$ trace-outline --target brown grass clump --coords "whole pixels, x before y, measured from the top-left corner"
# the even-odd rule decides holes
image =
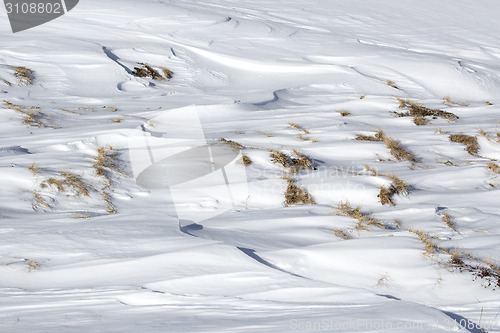
[[[134,71],[132,73],[138,77],[149,78],[156,80],[162,81],[169,80],[173,77],[173,72],[172,72],[166,68],[162,67],[163,76],[155,69],[153,68],[149,65],[145,63],[139,63],[140,67],[134,67]]]
[[[362,135],[358,134],[356,137],[356,140],[361,141],[370,141],[379,142],[383,141],[385,135],[384,134],[382,130],[380,130],[376,132],[374,136],[370,136]]]
[[[106,189],[103,189],[102,192],[103,199],[106,205],[106,209],[107,213],[111,214],[115,214],[118,213],[114,204],[112,201],[111,195],[109,193]]]
[[[381,175],[387,177],[391,179],[392,183],[388,186],[380,186],[380,192],[378,196],[382,205],[388,205],[395,206],[393,197],[396,195],[408,195],[410,191],[409,186],[407,183],[392,173],[391,175]]]
[[[112,112],[117,112],[118,110],[119,109],[113,106],[104,106],[103,108],[107,109]]]
[[[292,172],[296,172],[300,170],[305,170],[307,169],[314,170],[316,169],[312,160],[306,155],[294,149],[293,152],[297,157],[291,157],[282,152],[274,149],[271,153],[271,158],[272,162],[283,165],[283,167],[291,169]]]
[[[162,71],[164,76],[167,80],[169,80],[173,78],[173,72],[170,70],[164,67],[162,67]]]
[[[344,202],[341,202],[337,205],[336,210],[337,215],[343,216],[347,216],[359,220],[355,228],[357,230],[367,230],[368,226],[373,225],[380,228],[384,229],[387,227],[382,223],[368,214],[362,212],[360,206],[353,207],[348,200]]]
[[[37,175],[39,173],[39,169],[36,162],[32,163],[27,169],[31,171],[33,175]]]
[[[465,266],[465,262],[464,262],[460,253],[461,252],[456,251],[452,251],[454,252],[451,252],[450,264],[457,267],[463,267]]]
[[[416,115],[415,117],[414,115],[414,121],[415,125],[420,126],[426,125],[430,122],[426,118],[420,115]]]
[[[28,267],[28,271],[38,270],[40,267],[40,263],[36,262],[38,261],[31,260],[27,260],[27,258],[25,262]]]
[[[344,240],[349,240],[353,238],[351,235],[344,231],[340,229],[334,229],[333,231],[336,237],[337,237]]]
[[[309,157],[302,153],[294,149],[293,152],[297,157],[298,158],[292,158],[293,166],[294,168],[299,169],[309,169],[314,170],[316,169],[312,161]]]
[[[23,123],[29,126],[36,127],[51,127],[44,123],[45,114],[42,113],[40,108],[34,106],[28,107],[14,104],[4,99],[5,106],[7,109],[11,109],[23,114]]]
[[[389,80],[388,79],[385,83],[389,86],[395,89],[401,90],[403,90],[399,88],[394,81]]]
[[[13,67],[14,71],[14,75],[17,79],[18,80],[20,85],[31,85],[33,84],[34,76],[34,71],[23,66],[15,66]]]
[[[110,177],[110,171],[122,174],[124,174],[124,172],[118,168],[118,151],[108,145],[107,146],[97,147],[97,155],[94,159],[93,164],[94,169],[97,175],[105,178],[109,185],[112,185],[112,181]]]
[[[316,203],[310,194],[304,189],[296,185],[296,181],[290,177],[283,177],[287,182],[287,188],[285,191],[285,200],[284,204],[287,206],[294,205],[305,205],[309,204],[312,205],[316,204]]]
[[[431,255],[440,251],[441,249],[432,241],[432,237],[429,234],[422,231],[417,230],[413,229],[406,229],[409,231],[418,236],[421,241],[425,246],[425,251],[427,255]]]
[[[396,113],[398,116],[403,117],[409,116],[414,117],[414,123],[417,125],[426,125],[429,121],[423,117],[431,116],[435,118],[439,117],[445,119],[452,121],[459,119],[456,115],[450,112],[444,111],[437,109],[431,109],[424,106],[412,100],[397,98],[400,103],[399,108],[408,110],[404,113]]]
[[[310,134],[310,132],[301,126],[295,123],[291,122],[288,124],[289,126],[302,131],[306,134]]]
[[[67,172],[61,172],[62,179],[50,178],[42,184],[42,187],[52,186],[57,188],[58,192],[66,193],[69,191],[74,191],[75,195],[79,196],[83,195],[88,197],[89,195],[90,185],[86,184],[80,176]]]
[[[293,163],[290,157],[287,155],[277,150],[273,150],[271,153],[271,159],[273,163],[277,163],[282,165],[282,166],[286,168],[290,168],[291,167]]]
[[[466,146],[466,150],[469,154],[473,155],[477,155],[479,149],[479,145],[476,137],[462,134],[452,134],[454,135],[450,135],[450,141],[460,143]]]
[[[486,165],[486,167],[492,172],[498,174],[500,174],[500,166],[498,164],[491,162]]]
[[[344,117],[349,116],[351,113],[349,111],[345,110],[342,110],[338,111],[341,116]]]
[[[242,163],[246,166],[250,165],[254,162],[245,154],[243,154],[242,157]]]
[[[35,200],[32,204],[32,209],[36,211],[40,206],[44,207],[50,210],[52,210],[52,208],[38,192],[34,191],[34,200]]]
[[[405,160],[409,161],[413,163],[417,163],[419,161],[418,160],[413,153],[409,151],[398,141],[386,136],[385,137],[384,135],[383,140],[390,152],[396,159],[400,161]]]
[[[218,141],[221,142],[227,145],[233,149],[233,150],[238,151],[239,151],[245,148],[246,147],[234,141],[225,139],[226,138],[222,138]]]
[[[95,171],[98,176],[103,177],[107,184],[102,187],[101,192],[102,196],[107,208],[107,212],[111,214],[117,213],[117,211],[114,204],[113,204],[111,195],[109,192],[113,183],[111,178],[113,172],[121,174],[126,176],[125,172],[120,169],[118,165],[118,151],[108,145],[107,146],[99,147],[97,149],[97,155],[94,159],[93,166]]]
[[[452,107],[453,106],[466,106],[469,104],[465,103],[459,102],[451,100],[451,98],[450,97],[446,97],[444,98],[443,99],[443,103],[448,106]]]
[[[272,137],[272,134],[267,132],[259,131],[257,131],[257,133],[263,135],[267,137]]]
[[[455,222],[452,216],[451,215],[446,213],[447,214],[445,214],[441,216],[441,220],[451,229],[456,232],[458,232]]]

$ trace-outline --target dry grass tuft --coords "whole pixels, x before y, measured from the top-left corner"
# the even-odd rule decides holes
[[[108,145],[107,146],[97,147],[97,155],[98,156],[94,157],[93,164],[94,169],[97,175],[105,178],[109,186],[112,186],[111,173],[109,172],[115,172],[124,175],[126,174],[118,167],[118,151]]]
[[[28,260],[26,259],[25,263],[26,263],[28,267],[28,271],[38,270],[40,268],[41,264],[33,260]]]
[[[297,129],[304,132],[306,134],[310,134],[310,132],[301,126],[295,123],[291,122],[288,125],[293,128]]]
[[[310,139],[302,134],[303,133],[299,133],[297,136],[300,140],[305,141],[309,141]]]
[[[343,117],[349,116],[351,113],[349,111],[345,110],[341,110],[337,112]]]
[[[293,163],[290,157],[287,155],[277,150],[273,150],[271,153],[271,159],[273,163],[277,163],[282,165],[282,166],[286,168],[290,168],[291,167]]]
[[[295,180],[289,176],[282,177],[287,181],[287,188],[285,192],[285,200],[284,204],[287,206],[294,205],[308,205],[308,204],[312,205],[316,204],[316,203],[310,194],[304,189],[296,185],[296,180]]]
[[[259,131],[257,131],[257,133],[263,135],[267,137],[272,137],[272,134],[267,132]]]
[[[174,74],[172,71],[164,67],[162,67],[162,71],[164,76],[167,80],[169,80],[173,78],[173,74]]]
[[[102,196],[107,208],[106,211],[111,214],[118,213],[114,204],[113,204],[111,195],[109,192],[113,183],[111,176],[113,172],[123,175],[127,174],[119,168],[118,151],[111,146],[107,145],[108,146],[97,147],[97,155],[94,159],[93,166],[95,171],[98,176],[103,177],[107,184],[101,188],[101,192]]]
[[[250,165],[254,162],[245,154],[242,154],[242,163],[246,166]]]
[[[47,188],[45,187],[51,186],[56,187],[59,192],[66,193],[70,191],[74,191],[75,195],[79,196],[83,195],[88,197],[90,196],[89,191],[92,187],[90,185],[86,184],[80,176],[67,172],[61,172],[62,179],[50,178],[46,181],[42,183],[42,188]]]
[[[442,250],[432,241],[432,237],[429,234],[422,231],[417,230],[413,229],[406,229],[410,232],[418,236],[421,241],[425,246],[425,251],[427,255],[432,255]]]
[[[479,149],[479,145],[476,137],[462,134],[454,134],[450,136],[450,140],[453,142],[460,143],[466,146],[466,150],[469,154],[473,155],[477,155]]]
[[[406,149],[400,142],[389,137],[384,135],[383,140],[390,152],[397,160],[401,161],[406,160],[412,163],[416,163],[419,161],[418,160],[414,154]]]
[[[39,173],[40,169],[38,167],[36,162],[32,163],[28,168],[32,173],[33,175],[37,175]]]
[[[365,171],[369,172],[374,176],[378,176],[379,174],[377,170],[371,167],[367,164],[365,164],[364,167],[365,167]]]
[[[112,122],[115,123],[122,123],[123,121],[123,119],[121,118],[115,118],[117,119],[113,119]]]
[[[16,77],[19,82],[20,85],[31,85],[33,84],[34,76],[34,71],[23,66],[14,66],[13,68],[15,72],[14,71],[14,76]]]
[[[486,167],[492,172],[498,174],[500,174],[500,166],[498,164],[491,162],[486,165]]]
[[[452,251],[454,252],[451,252],[450,264],[453,266],[460,267],[464,267],[465,265],[465,263],[461,256],[460,252],[456,251]]]
[[[114,214],[118,213],[114,204],[112,201],[112,197],[111,196],[107,190],[106,186],[102,191],[102,193],[103,199],[106,205],[106,211],[110,214]]]
[[[119,109],[113,106],[104,106],[105,109],[107,109],[112,112],[117,112],[118,110]]]
[[[274,149],[271,153],[271,158],[272,162],[283,165],[283,167],[291,169],[292,172],[296,172],[300,170],[305,170],[307,169],[314,170],[316,169],[312,160],[306,155],[294,149],[293,152],[297,157],[291,157],[282,152]]]
[[[429,122],[430,121],[420,115],[416,115],[415,117],[414,115],[414,124],[418,126],[423,126],[428,124]]]
[[[233,149],[233,150],[238,151],[239,151],[245,148],[246,147],[234,141],[225,139],[226,138],[222,138],[218,141],[221,142],[227,145]]]
[[[386,230],[386,226],[382,223],[368,214],[362,212],[360,206],[353,207],[348,200],[344,202],[341,202],[337,205],[336,210],[337,215],[343,216],[347,216],[359,220],[355,228],[357,230],[367,230],[368,226],[372,225]]]
[[[385,135],[384,134],[382,130],[380,130],[375,133],[375,136],[370,136],[362,135],[358,134],[356,137],[356,140],[361,141],[370,141],[379,142],[383,141]]]
[[[352,236],[343,230],[339,229],[334,229],[333,231],[336,237],[337,237],[344,240],[349,240],[353,238]]]
[[[23,114],[23,123],[29,126],[36,127],[51,127],[44,123],[45,114],[42,113],[40,108],[32,106],[30,107],[23,106],[14,104],[4,99],[5,106],[7,109],[11,109]]]
[[[388,80],[384,83],[387,83],[385,84],[395,89],[401,90],[403,90],[399,88],[394,81]]]
[[[447,213],[441,216],[441,220],[451,229],[456,232],[458,232],[457,227],[456,229],[456,224],[453,218],[450,214]]]
[[[34,196],[34,202],[32,203],[32,207],[35,211],[40,207],[44,207],[47,209],[52,210],[52,208],[38,192],[35,191],[33,192]]]
[[[173,76],[173,72],[172,72],[166,68],[162,67],[162,71],[164,75],[164,76],[161,75],[158,70],[155,69],[149,65],[145,63],[139,63],[137,64],[141,66],[139,67],[134,67],[134,71],[132,73],[137,76],[139,77],[146,78],[150,78],[154,80],[164,81],[166,80],[170,80]]]
[[[445,119],[452,121],[459,119],[456,115],[450,112],[444,111],[437,109],[431,109],[424,106],[412,100],[397,98],[400,103],[399,108],[408,110],[404,113],[395,113],[401,117],[405,117],[409,116],[414,117],[414,123],[417,125],[426,125],[429,121],[423,117],[431,116],[435,118],[439,117]]]
[[[294,149],[293,152],[298,158],[292,158],[293,166],[296,169],[309,169],[314,170],[316,169],[312,161],[309,157],[302,153]]]
[[[466,103],[454,101],[449,97],[445,97],[444,99],[443,97],[443,103],[446,105],[451,107],[456,106],[468,106],[468,104]]]

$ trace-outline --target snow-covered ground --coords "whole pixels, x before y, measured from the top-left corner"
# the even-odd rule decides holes
[[[500,254],[499,162],[500,156],[500,6],[496,0],[320,1],[196,0],[84,0],[65,16],[39,27],[12,35],[5,11],[0,14],[0,172],[0,332],[293,332],[342,331],[347,332],[418,331],[500,332],[499,258]],[[254,162],[250,165],[232,164],[246,172],[245,184],[232,183],[246,199],[228,210],[217,190],[195,181],[198,197],[190,194],[176,201],[168,190],[147,188],[136,182],[137,157],[133,148],[137,132],[153,134],[174,118],[196,113],[208,145],[240,144],[241,151]],[[445,112],[425,117],[427,125],[416,126],[413,117],[398,117],[402,98]],[[297,159],[304,153],[316,167],[296,172],[271,160],[271,151],[279,151]],[[284,205],[288,177],[311,195],[315,205]],[[170,69],[174,78],[163,81],[137,77],[132,72],[139,62]],[[381,204],[380,187],[389,188],[392,176],[407,182],[409,194],[394,194],[394,205]],[[360,229],[357,219],[337,213],[337,206],[348,201],[352,207],[360,206],[366,223],[371,217],[385,226],[369,225]],[[390,137],[416,156],[413,162],[395,159],[386,145]],[[449,140],[456,134],[477,137],[477,153],[468,154],[466,145]],[[34,71],[33,85],[18,84],[14,66],[23,66]],[[212,218],[196,220],[193,225],[179,219],[182,211]],[[356,140],[357,135],[374,136],[381,129],[387,142]],[[194,125],[186,120],[176,130],[190,137]],[[179,150],[187,144],[173,136],[165,141]]]

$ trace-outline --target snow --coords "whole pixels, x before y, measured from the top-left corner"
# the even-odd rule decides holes
[[[450,268],[448,253],[425,254],[425,244],[409,229],[427,232],[441,249],[465,251],[485,262],[500,265],[499,176],[485,167],[499,159],[500,45],[499,4],[493,0],[429,1],[255,1],[85,0],[56,21],[12,35],[5,11],[0,20],[0,99],[25,107],[40,106],[43,128],[24,125],[23,114],[3,103],[0,107],[0,332],[306,332],[329,331],[358,332],[500,332],[498,286],[469,272]],[[308,190],[317,205],[284,206],[284,167],[271,161],[270,150],[279,150],[292,156],[294,149],[312,158],[317,170],[303,170],[293,175],[299,186]],[[409,99],[459,116],[455,122],[437,117],[424,126],[415,126],[412,117],[397,117],[393,112],[401,112],[397,98]],[[400,228],[356,230],[356,219],[336,215],[335,206],[345,199],[390,226],[399,220]],[[379,128],[413,152],[421,162],[396,161],[384,143],[354,140],[358,134],[373,135]],[[390,184],[389,174],[395,174],[410,185],[411,194],[394,196],[395,206],[380,205],[379,188]],[[92,167],[99,147],[112,146],[118,154],[117,170],[107,169],[112,185]],[[48,183],[51,178],[61,180],[65,171],[77,175],[88,185],[90,196],[79,196],[71,189],[63,193]],[[175,76],[167,82],[137,77],[131,72],[139,62],[170,69]],[[172,157],[194,147],[217,154],[209,167],[194,155],[186,157],[193,163],[184,165]],[[450,133],[477,136],[480,151],[473,156],[459,143],[449,141]],[[24,66],[35,71],[33,86],[18,85],[12,66]],[[237,152],[219,142],[222,137],[246,147]],[[456,231],[441,221],[443,214],[452,215]],[[176,179],[161,178],[167,168],[176,171]],[[103,193],[107,193],[117,212],[111,214]],[[254,162],[248,167],[240,162],[243,152]],[[333,231],[344,230],[352,239],[342,240]],[[211,176],[200,180],[193,176],[197,171]],[[365,169],[365,164],[378,172],[377,177]],[[309,133],[289,125],[298,124]],[[386,84],[392,80],[399,89]],[[46,205],[36,201],[38,194]]]

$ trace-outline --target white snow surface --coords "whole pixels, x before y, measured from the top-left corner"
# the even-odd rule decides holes
[[[500,3],[492,0],[366,0],[362,1],[160,0],[82,0],[70,13],[47,24],[12,35],[5,11],[0,14],[0,99],[17,105],[40,107],[45,128],[23,125],[23,114],[2,104],[0,113],[0,332],[452,332],[500,332],[500,295],[496,284],[448,266],[449,254],[425,255],[424,244],[407,228],[427,232],[441,248],[462,251],[500,266],[500,233],[499,176],[485,167],[500,157],[500,61]],[[247,169],[249,195],[244,203],[187,229],[178,219],[173,199],[164,191],[146,189],[136,184],[131,167],[128,139],[139,126],[166,113],[194,111],[199,113],[207,141],[214,143],[223,138],[240,143],[253,162]],[[311,157],[318,168],[296,174],[298,185],[309,190],[317,205],[284,206],[282,166],[271,162],[268,149],[291,153],[295,149]],[[97,148],[110,145],[119,151],[119,167],[127,174],[112,172],[113,184],[109,192],[117,213],[107,213],[101,190],[105,184],[92,167]],[[458,115],[459,120],[433,119],[426,126],[416,126],[410,117],[397,117],[399,96]],[[335,214],[335,206],[345,199],[388,224],[398,218],[401,228],[355,230],[356,220]],[[383,143],[354,140],[357,134],[367,135],[379,129],[398,140],[421,160],[415,165],[395,159]],[[377,195],[389,178],[364,171],[365,163],[383,174],[395,174],[412,186],[409,196],[395,196],[395,206],[382,205]],[[89,197],[64,192],[42,184],[63,172],[79,175],[90,187]],[[171,69],[175,76],[167,82],[136,77],[129,72],[140,62]],[[195,213],[220,209],[216,192],[206,190],[201,198],[187,198],[184,204]],[[449,133],[478,136],[479,154],[469,155],[463,145],[449,141]],[[33,86],[17,85],[12,66],[24,66],[35,71]],[[454,218],[456,230],[449,229],[440,217],[447,212]],[[344,230],[353,238],[345,241],[333,234],[336,229]],[[310,131],[308,135],[288,125],[292,122]],[[41,196],[48,206],[36,205],[35,194]],[[35,175],[28,169],[34,162],[39,169]],[[445,96],[458,104],[443,103]],[[400,90],[385,83],[392,80]],[[351,112],[342,118],[340,110]]]

